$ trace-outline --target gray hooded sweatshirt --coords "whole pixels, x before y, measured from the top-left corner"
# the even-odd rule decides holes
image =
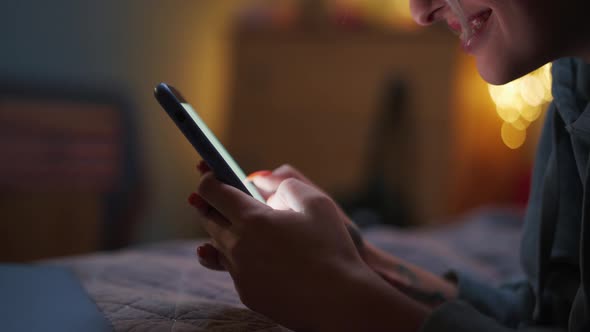
[[[520,255],[526,279],[495,288],[457,273],[459,296],[458,300],[443,304],[434,311],[423,327],[422,332],[472,331],[493,332],[522,331],[566,331],[573,332],[590,331],[590,178],[588,173],[590,169],[590,65],[579,59],[565,58],[553,63],[553,90],[554,101],[549,108],[538,150],[533,174],[532,189],[526,216]]]

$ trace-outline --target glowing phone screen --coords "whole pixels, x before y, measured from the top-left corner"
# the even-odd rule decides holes
[[[262,202],[266,203],[264,199],[253,184],[247,180],[247,176],[213,133],[189,103],[182,103],[183,108],[185,109],[192,119],[198,126],[226,162],[231,169],[243,183],[253,197]]]

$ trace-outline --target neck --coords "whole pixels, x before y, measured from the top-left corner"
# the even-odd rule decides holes
[[[561,21],[558,28],[561,35],[557,43],[559,51],[555,55],[558,57],[575,57],[583,59],[585,62],[590,63],[590,20],[585,19],[586,14],[590,9],[590,1],[586,0],[569,0],[571,1],[557,2],[553,5],[554,13],[548,13],[548,18],[557,16],[561,18],[568,18]]]
[[[579,58],[583,60],[590,65],[590,38],[587,33],[581,33],[580,39],[576,40],[572,40],[575,47],[570,48],[569,56],[573,56]],[[590,34],[590,29],[587,30]]]
[[[582,52],[580,52],[580,56],[579,57],[584,60],[587,64],[590,64],[590,47],[588,47]]]
[[[582,22],[582,29],[579,30],[580,41],[579,43],[581,47],[580,49],[579,56],[581,58],[586,62],[590,64],[590,21],[583,19]],[[590,6],[587,2],[582,10],[585,12],[590,9]]]

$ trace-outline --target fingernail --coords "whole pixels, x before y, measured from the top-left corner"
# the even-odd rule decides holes
[[[214,254],[214,247],[209,244],[205,244],[200,246],[197,248],[197,254],[200,258],[205,259],[212,257]]]
[[[203,160],[202,161],[201,160],[197,166],[197,169],[202,173],[200,174],[204,174],[210,171],[211,170],[208,164]]]
[[[207,258],[207,247],[204,245],[197,247],[197,255],[201,258],[203,259]]]
[[[189,197],[188,200],[189,204],[196,208],[201,214],[205,215],[208,213],[209,207],[208,203],[202,199],[203,198],[196,193],[192,193]]]
[[[197,247],[197,255],[202,258],[206,257],[205,256],[205,251],[204,246],[201,246]]]
[[[254,179],[258,177],[263,177],[272,175],[272,173],[271,171],[263,170],[265,171],[261,171],[255,172],[249,175],[247,178],[248,181],[252,181]]]
[[[195,193],[191,193],[188,198],[188,203],[193,206],[196,205],[199,198],[199,195]]]

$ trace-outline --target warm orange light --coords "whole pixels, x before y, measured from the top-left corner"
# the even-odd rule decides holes
[[[327,2],[332,6],[339,8],[345,8],[350,11],[358,13],[369,22],[373,24],[389,26],[405,29],[412,29],[418,27],[412,18],[410,10],[409,0],[328,0]]]
[[[512,149],[516,149],[523,145],[526,139],[526,131],[531,123],[537,120],[540,116],[548,103],[552,100],[551,89],[551,64],[547,64],[541,68],[519,79],[502,86],[495,86],[489,85],[488,89],[491,97],[496,106],[497,115],[504,121],[501,132],[501,136],[505,145]]]
[[[518,128],[510,123],[508,122],[504,122],[501,128],[501,134],[502,140],[506,146],[512,149],[517,149],[523,145],[526,140],[526,128],[522,127]]]
[[[378,14],[382,17],[383,22],[390,25],[402,28],[413,28],[417,27],[411,15],[409,1],[407,0],[373,0],[373,5]]]

